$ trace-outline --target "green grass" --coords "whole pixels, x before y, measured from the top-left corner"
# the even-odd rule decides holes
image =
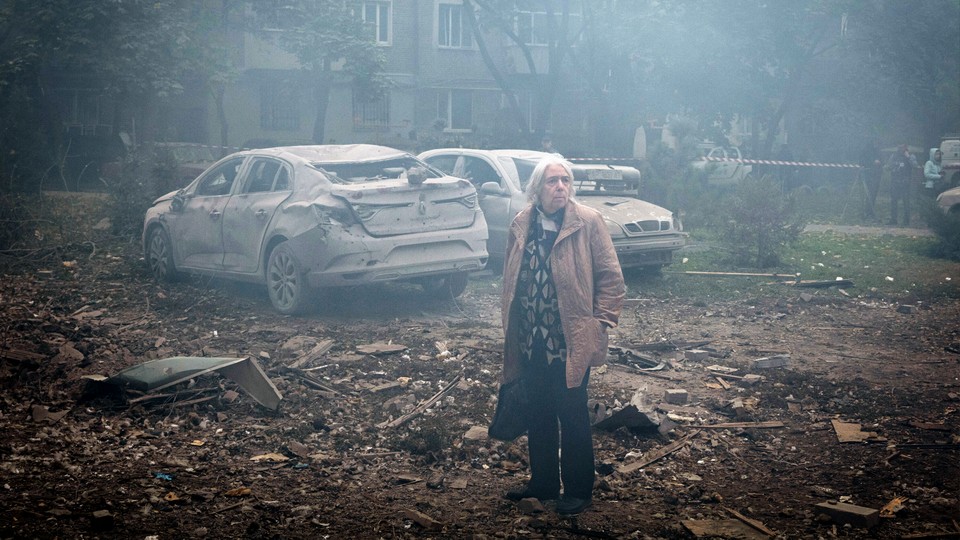
[[[830,233],[804,233],[797,244],[784,250],[780,267],[766,269],[736,268],[729,266],[707,232],[693,231],[690,242],[693,248],[677,255],[673,265],[665,269],[662,279],[628,275],[629,296],[661,298],[680,297],[697,299],[705,303],[714,300],[730,300],[745,297],[795,297],[801,289],[779,283],[790,278],[690,275],[682,273],[689,271],[798,274],[801,280],[830,281],[841,278],[853,281],[854,287],[846,290],[851,296],[891,301],[933,301],[939,298],[960,298],[960,263],[930,256],[937,241],[933,237],[865,236]]]

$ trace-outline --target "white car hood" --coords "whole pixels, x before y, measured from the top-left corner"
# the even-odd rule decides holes
[[[642,200],[624,197],[588,196],[576,196],[577,202],[597,210],[607,219],[621,225],[632,222],[651,220],[663,221],[671,219],[672,213],[668,210],[659,206]]]

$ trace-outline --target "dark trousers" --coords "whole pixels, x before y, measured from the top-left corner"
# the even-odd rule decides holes
[[[879,190],[881,178],[880,169],[873,167],[862,167],[859,172],[866,192],[864,200],[863,217],[869,219],[875,219],[875,203]]]
[[[890,224],[897,224],[898,220],[898,202],[903,201],[903,225],[909,225],[910,221],[911,205],[911,187],[910,178],[903,179],[899,178],[893,178],[891,184],[891,209]]]
[[[561,479],[565,496],[587,499],[591,498],[595,471],[591,428],[587,404],[587,389],[589,370],[580,386],[571,390],[566,387],[564,362],[555,361],[548,365],[543,353],[535,351],[522,367],[522,373],[528,393],[529,405],[529,420],[528,443],[531,478],[528,489],[544,496],[554,496],[560,492]]]

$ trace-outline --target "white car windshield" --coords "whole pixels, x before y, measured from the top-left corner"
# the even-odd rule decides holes
[[[508,174],[515,184],[520,186],[521,189],[525,189],[530,179],[532,173],[537,164],[537,161],[517,158],[505,157],[500,157],[499,160]]]

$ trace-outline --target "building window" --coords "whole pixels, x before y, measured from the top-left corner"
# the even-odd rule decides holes
[[[375,42],[381,45],[389,45],[391,42],[391,35],[390,14],[391,6],[390,2],[384,2],[364,2],[362,10],[362,20],[367,24],[370,29]]]
[[[440,47],[461,48],[471,48],[473,45],[472,34],[468,23],[463,16],[463,6],[458,4],[439,4],[439,11],[438,34],[438,43]]]
[[[534,130],[534,118],[535,112],[533,96],[527,92],[517,92],[515,96],[521,111],[524,117],[527,129],[532,133]],[[508,111],[513,115],[513,110],[506,94],[500,94],[500,109]]]
[[[547,11],[543,0],[518,0],[516,15],[516,28],[518,36],[528,45],[549,45],[551,36]],[[569,17],[568,35],[577,35],[580,25],[580,13],[570,12]],[[559,26],[562,13],[555,10],[553,14]]]
[[[465,90],[440,91],[438,102],[438,118],[445,120],[445,131],[471,131],[473,126],[472,115],[473,108],[472,97],[472,92]]]
[[[280,82],[264,83],[260,90],[260,127],[265,130],[284,131],[299,131],[299,96],[294,86],[282,81]]]
[[[98,92],[85,89],[65,89],[57,92],[61,116],[65,129],[71,134],[87,136],[102,135],[109,135],[112,131],[110,116],[111,108],[105,106],[103,99]]]
[[[524,43],[531,45],[549,45],[549,36],[547,16],[546,12],[529,2],[518,4],[517,19],[517,33]]]
[[[360,92],[354,90],[352,99],[353,103],[353,124],[355,129],[385,129],[389,128],[389,96],[385,94],[379,97],[373,99],[369,99]]]

